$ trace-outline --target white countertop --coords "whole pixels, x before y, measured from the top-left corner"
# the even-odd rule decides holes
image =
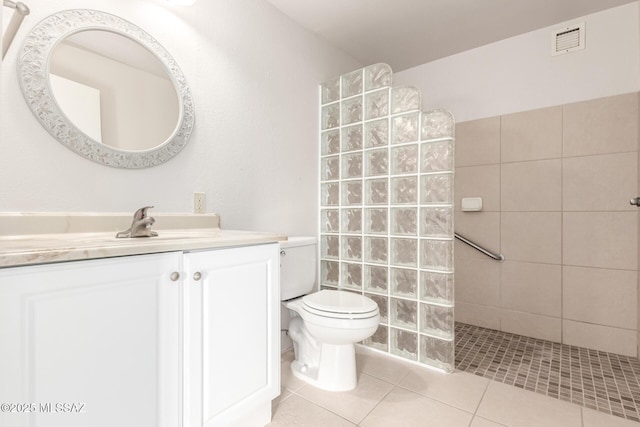
[[[188,217],[185,222],[186,228],[172,229],[154,229],[159,235],[155,237],[115,238],[115,231],[79,232],[65,232],[41,234],[27,234],[25,230],[40,228],[44,217],[40,215],[37,220],[38,227],[24,226],[24,218],[20,218],[21,226],[13,229],[20,229],[21,234],[0,234],[0,267],[5,267],[58,262],[177,251],[187,251],[271,243],[288,239],[284,234],[228,230],[215,228],[219,223],[219,218],[213,222],[214,227],[200,228],[191,228]],[[7,215],[0,214],[0,220],[7,220]],[[201,226],[201,217],[198,222],[190,222]],[[67,223],[67,229],[75,229]],[[53,216],[59,220],[60,215]],[[95,216],[91,219],[95,221]]]

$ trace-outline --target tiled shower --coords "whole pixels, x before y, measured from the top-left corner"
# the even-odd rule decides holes
[[[321,86],[321,128],[320,227],[321,287],[355,292],[373,299],[380,307],[381,323],[376,333],[364,345],[450,372],[454,369],[454,256],[453,252],[454,126],[453,116],[445,110],[421,111],[421,93],[413,87],[392,87],[393,73],[387,64],[375,64],[328,81]]]

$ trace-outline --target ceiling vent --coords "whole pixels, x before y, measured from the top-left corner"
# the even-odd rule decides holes
[[[585,48],[585,24],[584,22],[576,24],[556,30],[552,32],[551,51],[552,56],[564,54],[583,49]]]

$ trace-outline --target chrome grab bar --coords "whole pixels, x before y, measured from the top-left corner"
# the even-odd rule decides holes
[[[493,259],[502,262],[505,258],[501,253],[495,254],[464,237],[457,233],[454,233],[455,238],[488,256]]]

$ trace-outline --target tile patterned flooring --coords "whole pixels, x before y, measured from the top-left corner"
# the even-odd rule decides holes
[[[563,350],[559,350],[558,387],[549,385],[545,392],[534,392],[546,374],[537,373],[535,384],[529,377],[529,370],[524,376],[524,363],[530,359],[526,352],[532,349],[513,334],[499,341],[503,344],[510,342],[516,343],[514,356],[508,356],[492,343],[488,330],[474,332],[484,339],[482,351],[495,352],[490,360],[475,359],[469,350],[471,331],[464,325],[458,325],[458,342],[468,347],[457,350],[464,363],[494,375],[493,380],[476,374],[457,370],[449,375],[408,362],[362,346],[357,346],[358,387],[350,392],[328,392],[317,389],[294,377],[288,369],[294,354],[290,351],[283,354],[281,381],[282,393],[273,403],[273,418],[270,427],[292,426],[331,427],[351,426],[374,427],[532,427],[640,427],[640,423],[564,400],[567,384],[579,383],[569,370],[569,383],[565,382]],[[589,350],[569,351],[565,357],[569,366],[581,361],[596,373],[594,356]],[[542,346],[530,360],[539,360],[541,366],[547,363],[556,366],[553,347]],[[493,368],[492,362],[501,356],[514,367],[519,364],[518,370]],[[603,371],[604,390],[611,391],[611,377]],[[596,408],[600,409],[598,397],[602,387],[594,382]],[[586,404],[589,387],[583,386],[583,403]],[[626,376],[631,372],[622,362],[620,368]],[[573,400],[574,391],[570,386],[568,394]],[[554,368],[548,376],[556,380]],[[504,382],[508,377],[516,387]],[[616,362],[609,357],[612,369]],[[597,352],[598,359],[602,361],[602,353]],[[551,397],[557,388],[557,397]],[[590,381],[582,379],[584,385]]]
[[[482,377],[546,395],[640,423],[640,361],[635,358],[546,341],[465,324],[457,323],[455,328],[456,346],[456,368]]]

